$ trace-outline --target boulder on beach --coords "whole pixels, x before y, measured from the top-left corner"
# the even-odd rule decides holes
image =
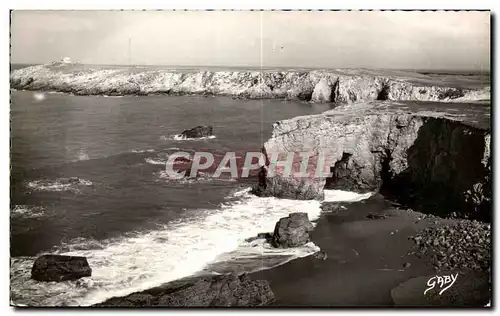
[[[49,255],[43,255],[35,260],[31,273],[31,278],[38,281],[56,281],[56,282],[79,279],[83,277],[90,277],[92,271],[85,257],[77,256]]]
[[[233,274],[229,275],[224,275],[193,277],[186,278],[171,282],[161,286],[141,292],[134,293],[124,297],[115,297],[94,306],[97,307],[137,307],[141,306],[188,307],[244,307],[261,306],[266,305],[274,301],[274,294],[271,289],[268,282],[264,280],[251,280],[247,274],[238,275]]]
[[[310,233],[314,228],[308,217],[307,213],[298,212],[296,213],[292,213],[287,217],[281,218],[276,224],[272,240],[271,242],[274,247],[281,248],[286,248],[302,246],[310,241],[309,231]]]
[[[208,137],[213,135],[213,127],[211,126],[198,126],[188,130],[186,130],[181,133],[182,138],[195,138]]]

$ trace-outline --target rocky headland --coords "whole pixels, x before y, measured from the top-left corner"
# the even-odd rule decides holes
[[[256,192],[262,195],[299,199],[321,199],[324,189],[339,189],[359,192],[378,191],[390,198],[420,211],[446,216],[453,214],[463,217],[489,220],[491,213],[491,202],[490,107],[488,103],[462,103],[371,101],[341,106],[318,115],[303,116],[275,123],[271,138],[264,144],[263,149],[268,161],[268,168],[273,168],[274,173],[269,172],[266,179],[267,185],[265,192]],[[290,174],[286,174],[284,168],[275,167],[277,162],[286,160],[290,153],[294,157]],[[298,174],[305,160],[307,165],[307,174]]]
[[[81,95],[132,95],[165,94],[182,95],[186,94],[211,95],[220,95],[253,99],[281,99],[320,102],[349,103],[373,100],[407,100],[457,102],[490,99],[489,76],[480,76],[472,80],[467,76],[433,76],[415,72],[354,69],[314,70],[249,70],[221,71],[201,70],[193,71],[154,67],[134,67],[94,66],[71,63],[55,62],[50,64],[40,65],[14,70],[10,76],[11,88],[22,90],[55,91]]]

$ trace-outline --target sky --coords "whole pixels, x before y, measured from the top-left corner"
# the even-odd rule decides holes
[[[187,66],[283,67],[363,68],[490,70],[490,12],[352,11],[178,11],[16,11],[11,12],[11,63],[46,63],[69,57],[74,61],[90,64],[120,64]]]

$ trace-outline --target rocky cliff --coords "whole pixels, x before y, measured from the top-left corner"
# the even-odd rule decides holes
[[[265,143],[263,148],[268,160],[267,190],[261,194],[290,198],[307,199],[321,198],[323,188],[348,190],[361,192],[377,190],[414,208],[445,214],[454,213],[484,218],[489,218],[491,201],[490,112],[489,104],[480,103],[460,104],[429,102],[402,102],[372,101],[342,106],[319,115],[303,116],[275,123],[272,137]],[[288,159],[291,163],[291,169],[276,165]]]
[[[411,100],[457,102],[465,100],[490,99],[489,75],[472,79],[459,76],[453,78],[443,77],[438,78],[413,72],[357,70],[292,70],[282,71],[278,70],[250,71],[193,71],[146,67],[137,67],[133,68],[88,66],[79,64],[53,63],[51,64],[34,66],[13,71],[10,76],[11,87],[16,89],[31,90],[49,90],[84,95],[119,95],[180,94],[222,95],[254,99],[272,98],[318,102],[357,102],[365,100]]]

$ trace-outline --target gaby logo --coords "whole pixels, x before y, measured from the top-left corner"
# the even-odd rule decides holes
[[[454,284],[458,277],[458,273],[454,275],[437,276],[430,278],[427,283],[428,288],[424,291],[424,295],[429,291],[435,288],[436,285],[439,285],[438,289],[442,289],[439,293],[440,296],[443,293],[448,289]]]

